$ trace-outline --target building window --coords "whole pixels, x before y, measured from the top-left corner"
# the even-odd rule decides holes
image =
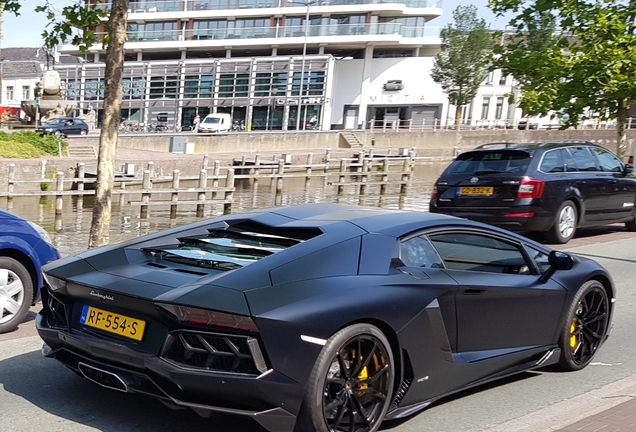
[[[125,77],[122,79],[123,95],[123,99],[139,99],[143,98],[145,82],[143,78],[139,77]],[[68,97],[68,90],[67,95]]]
[[[489,119],[488,118],[490,101],[490,97],[483,97],[482,105],[481,118],[483,120]]]
[[[494,76],[494,72],[492,71],[490,71],[486,78],[485,83],[486,84],[492,84],[493,82]]]
[[[495,118],[498,120],[502,119],[504,100],[504,96],[499,96],[501,97],[497,97],[496,104],[496,109]]]
[[[276,72],[272,73],[268,72],[256,73],[255,88],[254,97],[284,97],[286,92],[286,86],[288,74],[285,72]]]
[[[192,33],[192,38],[196,40],[219,39],[223,39],[227,38],[228,30],[228,21],[224,20],[212,20],[210,21],[195,21]]]
[[[26,100],[30,99],[30,86],[22,86],[22,99]]]
[[[228,74],[221,74],[219,84],[219,97],[225,98],[240,97],[247,97],[249,89],[249,74],[243,73],[232,73]]]
[[[214,77],[213,75],[186,75],[184,83],[184,98],[199,99],[210,99],[213,93]]]
[[[12,86],[7,86],[6,89],[6,99],[9,100],[13,100],[14,98],[14,87]]]
[[[503,74],[503,72],[502,71],[501,76],[499,81],[499,85],[506,85],[507,77],[507,76]]]
[[[314,71],[312,72],[308,71],[306,66],[305,74],[305,79],[302,84],[302,96],[320,96],[324,95],[325,80],[324,71]],[[297,96],[300,94],[300,72],[296,72],[293,74],[292,95]]]
[[[177,90],[179,82],[177,76],[155,76],[151,78],[149,94],[149,99],[175,99],[177,96]]]

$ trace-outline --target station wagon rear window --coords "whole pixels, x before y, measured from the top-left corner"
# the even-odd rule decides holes
[[[517,174],[524,174],[530,164],[531,158],[530,154],[526,151],[514,150],[498,150],[494,151],[484,151],[468,152],[460,154],[452,163],[446,173],[455,174],[467,174],[476,175],[506,173]]]

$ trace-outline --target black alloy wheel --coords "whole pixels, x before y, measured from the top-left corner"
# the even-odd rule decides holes
[[[561,355],[559,366],[565,370],[573,371],[582,369],[589,364],[606,337],[609,321],[609,299],[604,286],[599,281],[591,280],[583,284],[576,295],[572,304],[569,309],[566,322],[560,338]]]
[[[311,375],[299,423],[306,425],[296,430],[359,432],[370,432],[377,431],[390,405],[394,379],[394,366],[392,352],[388,341],[379,329],[367,324],[355,324],[339,331],[330,338],[323,348],[317,360]]]

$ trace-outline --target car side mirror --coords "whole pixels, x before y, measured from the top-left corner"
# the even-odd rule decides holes
[[[625,174],[629,174],[632,173],[634,168],[632,164],[627,163],[624,167],[624,172]]]
[[[572,256],[566,253],[561,252],[557,251],[551,251],[548,257],[548,261],[551,267],[547,271],[540,276],[539,281],[541,283],[547,282],[554,273],[559,270],[569,270],[573,267],[574,263]]]

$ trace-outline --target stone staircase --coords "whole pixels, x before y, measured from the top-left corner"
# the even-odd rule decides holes
[[[351,131],[345,130],[340,133],[340,147],[360,148],[364,146],[357,136]]]
[[[67,148],[67,156],[72,158],[83,159],[93,159],[97,157],[94,146],[89,145],[69,145]]]

